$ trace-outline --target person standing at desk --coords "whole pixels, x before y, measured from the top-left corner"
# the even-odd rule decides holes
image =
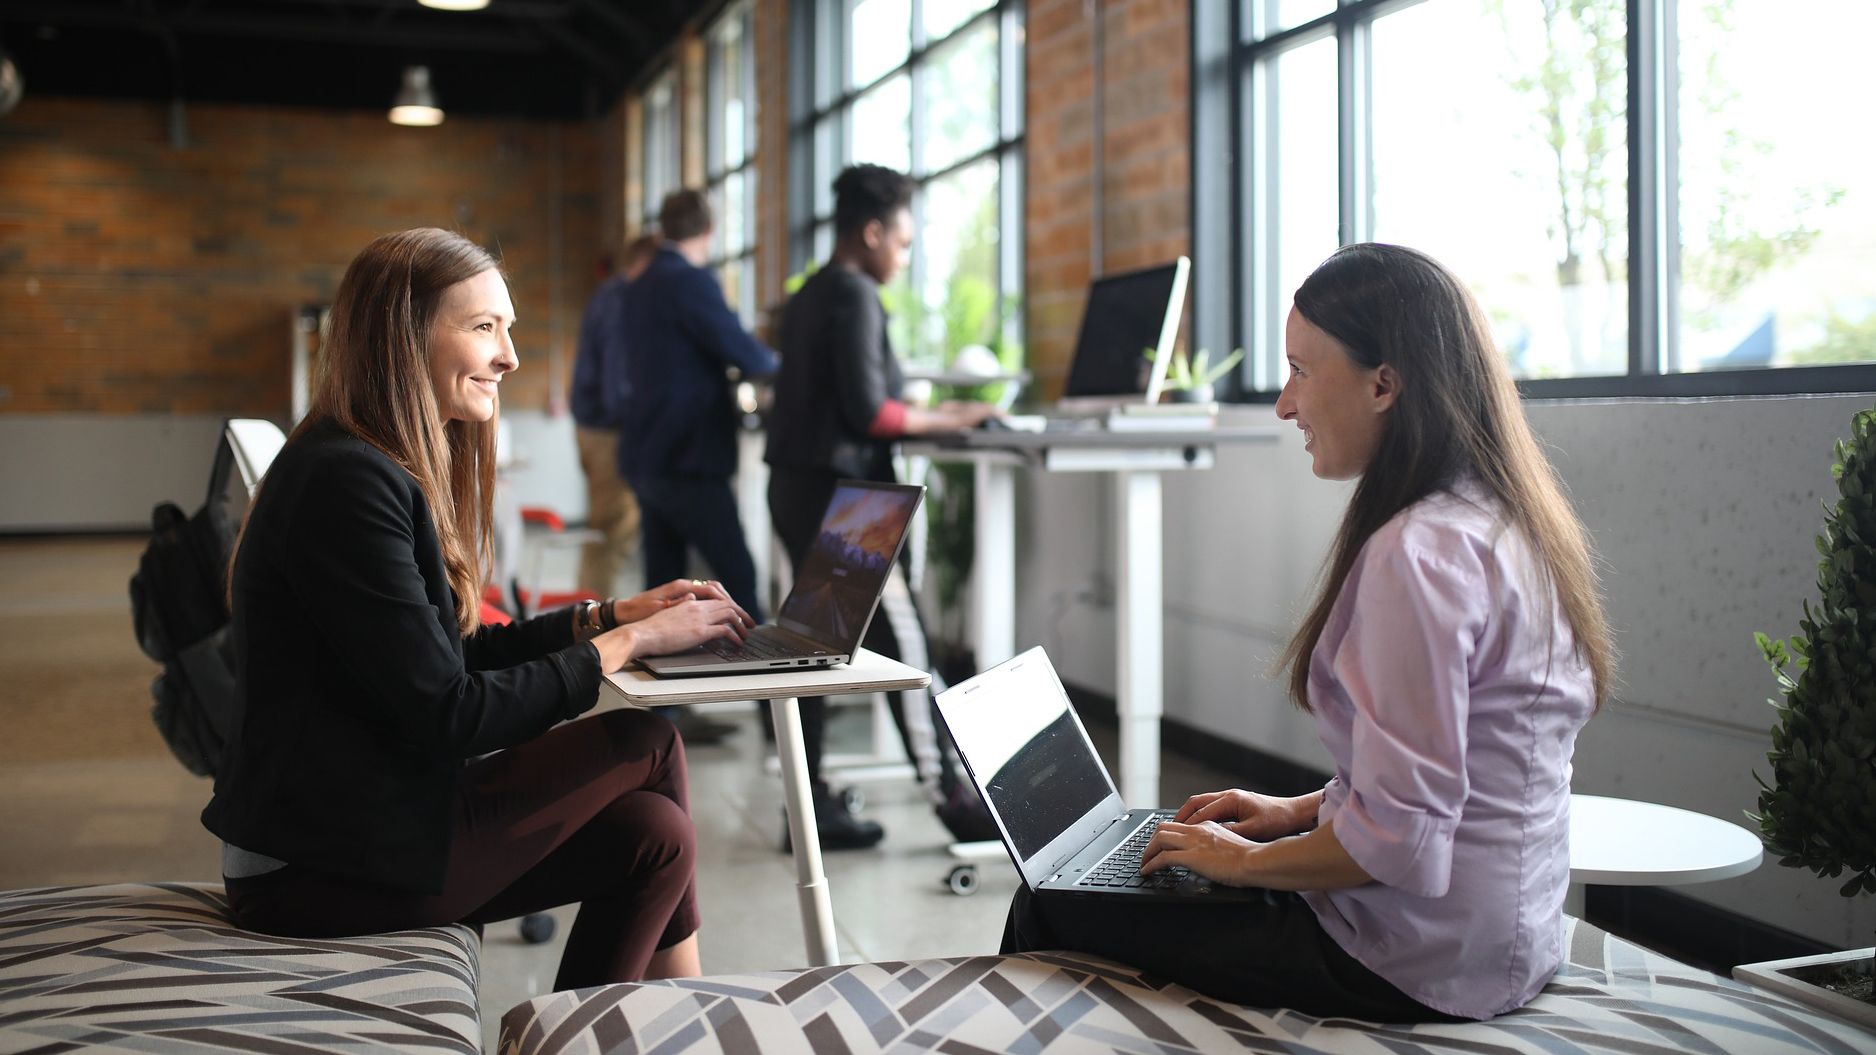
[[[1331,546],[1322,587],[1284,656],[1291,700],[1311,715],[1336,772],[1323,790],[1290,799],[1230,790],[1191,797],[1154,835],[1141,860],[1143,873],[1181,866],[1221,883],[1266,889],[1262,902],[1214,905],[1036,895],[1020,888],[1007,922],[1003,951],[1074,948],[1118,959],[1222,1000],[1379,1021],[1484,1019],[1524,1006],[1563,962],[1561,911],[1568,883],[1571,762],[1576,735],[1608,692],[1614,660],[1587,538],[1526,420],[1516,388],[1472,294],[1430,256],[1398,246],[1363,244],[1339,249],[1297,289],[1285,336],[1291,371],[1275,409],[1301,429],[1318,478],[1359,481]]]
[[[704,267],[714,230],[713,212],[703,192],[686,189],[672,192],[662,203],[659,220],[663,242],[642,275],[623,290],[627,387],[617,453],[620,472],[634,490],[641,507],[642,554],[647,585],[685,576],[689,550],[696,549],[735,600],[759,622],[763,619],[753,562],[744,536],[730,482],[738,464],[737,433],[739,415],[728,370],[736,369],[745,377],[764,377],[776,372],[775,355],[745,331],[714,276]]]
[[[579,588],[597,596],[609,596],[616,588],[620,567],[637,541],[639,517],[637,502],[620,475],[617,464],[619,428],[626,391],[623,305],[625,287],[643,272],[660,244],[656,235],[640,235],[626,248],[619,272],[606,278],[591,297],[582,320],[570,390],[570,409],[575,420],[578,452],[588,492],[588,526],[602,536],[583,545],[576,579]]]
[[[333,303],[320,383],[310,409],[267,472],[236,542],[229,591],[239,726],[202,821],[223,843],[222,870],[232,912],[244,929],[322,939],[462,922],[478,925],[580,901],[554,988],[699,974],[692,828],[683,745],[667,723],[632,709],[579,718],[596,704],[600,679],[635,658],[743,635],[750,617],[718,591],[678,581],[627,600],[589,603],[504,626],[478,626],[482,577],[489,566],[499,385],[520,364],[509,334],[516,316],[503,275],[485,250],[453,233],[427,227],[375,239],[348,265]]]
[[[915,407],[904,400],[904,376],[890,342],[879,290],[905,267],[914,235],[910,207],[916,183],[903,173],[874,164],[846,168],[834,181],[836,245],[830,258],[787,303],[778,334],[782,361],[768,423],[766,459],[771,468],[768,497],[773,524],[798,575],[839,478],[894,482],[893,447],[898,437],[975,428],[1000,412],[988,403],[953,403],[934,408]],[[936,735],[938,717],[926,691],[915,702],[894,693],[893,713],[910,758],[938,802],[940,817],[959,839],[992,839],[997,833],[967,782],[958,781],[951,757]],[[872,846],[885,834],[877,823],[854,817],[829,790],[820,773],[826,706],[819,698],[800,701],[804,741],[823,847],[833,849]],[[897,660],[905,655],[883,603],[866,632],[864,647]],[[913,628],[923,654],[925,632],[921,621]]]

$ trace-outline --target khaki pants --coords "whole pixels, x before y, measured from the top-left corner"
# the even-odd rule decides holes
[[[577,586],[602,598],[612,596],[617,590],[617,580],[624,562],[636,546],[639,529],[640,513],[634,494],[617,472],[617,432],[581,426],[576,428],[580,460],[586,478],[588,494],[588,527],[604,537],[582,546]]]

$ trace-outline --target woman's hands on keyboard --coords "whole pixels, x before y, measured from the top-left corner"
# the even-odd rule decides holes
[[[635,657],[674,654],[708,642],[719,640],[740,644],[749,632],[749,616],[732,601],[712,598],[682,600],[658,612],[589,639],[598,651],[603,673],[613,673]]]
[[[754,621],[733,600],[718,580],[677,579],[631,597],[613,601],[615,622],[620,625],[637,622],[651,615],[689,600],[719,600],[735,606],[746,627],[753,627]]]
[[[1263,842],[1304,831],[1314,826],[1321,798],[1321,791],[1293,798],[1276,797],[1235,788],[1191,797],[1180,808],[1172,819],[1180,824],[1195,825],[1213,821],[1234,834],[1253,841]]]
[[[1159,827],[1142,856],[1140,872],[1147,876],[1163,869],[1180,866],[1215,882],[1233,886],[1252,886],[1251,856],[1257,844],[1229,830],[1219,823],[1184,824],[1174,821],[1164,821]]]

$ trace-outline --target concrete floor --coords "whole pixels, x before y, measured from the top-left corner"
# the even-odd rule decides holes
[[[173,759],[150,720],[149,682],[159,668],[135,646],[126,589],[143,544],[141,539],[0,539],[0,803],[0,888],[139,880],[219,881],[219,844],[198,823],[211,787]],[[723,745],[690,749],[693,809],[700,837],[701,951],[707,972],[795,968],[805,964],[791,859],[781,852],[780,780],[764,767],[765,746],[752,704],[726,704],[708,710],[743,727]],[[951,864],[945,832],[909,779],[863,782],[867,814],[887,827],[887,840],[875,849],[826,856],[841,954],[848,961],[979,954],[997,948],[1006,906],[1019,880],[1006,858],[984,861],[980,891],[968,898],[951,894],[943,882]],[[485,935],[481,988],[486,1044],[491,1051],[502,1012],[549,987],[572,909],[558,910],[555,940],[541,946],[524,943],[513,924],[493,925]],[[860,752],[872,745],[872,708],[860,702],[837,708],[830,725],[829,752]],[[1161,784],[1167,801],[1231,784],[1231,779],[1168,756]],[[571,577],[570,551],[549,551],[548,584]],[[1112,732],[1096,725],[1091,731],[1112,766]]]

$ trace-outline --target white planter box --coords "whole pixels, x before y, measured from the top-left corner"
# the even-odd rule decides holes
[[[1870,961],[1873,949],[1866,949],[1831,953],[1735,966],[1732,972],[1735,979],[1775,992],[1868,1029],[1876,1030],[1876,1005],[1852,999],[1792,976],[1791,970],[1812,966]]]

